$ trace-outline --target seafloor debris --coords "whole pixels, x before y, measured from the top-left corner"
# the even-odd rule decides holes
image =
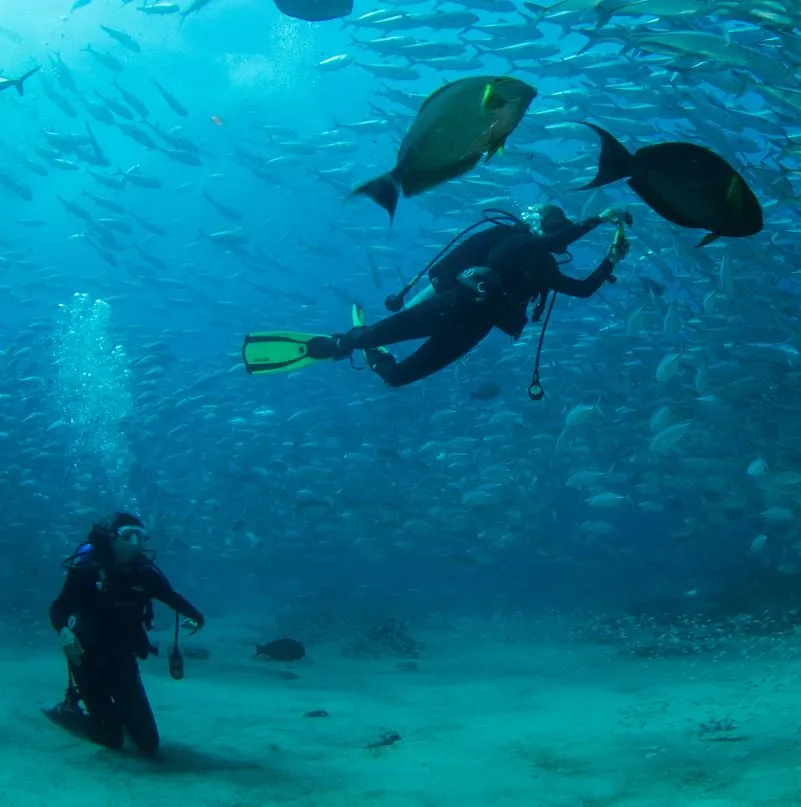
[[[186,658],[204,660],[211,658],[211,652],[206,647],[195,645],[187,645],[181,649],[183,654]]]
[[[421,656],[422,645],[408,635],[406,625],[400,619],[390,618],[376,624],[371,627],[362,635],[342,648],[342,654],[349,657],[366,658],[375,658],[396,657],[417,659]]]
[[[753,616],[744,614],[722,616],[718,614],[681,614],[673,612],[661,614],[655,613],[600,616],[583,622],[573,630],[580,638],[594,643],[614,646],[622,654],[651,659],[707,655],[723,656],[727,654],[746,655],[758,646],[762,648],[782,642],[794,632],[792,622],[775,619],[772,615]]]
[[[367,749],[375,749],[393,745],[402,739],[400,734],[392,729],[384,732],[376,739],[370,742],[366,746]]]
[[[741,742],[747,740],[747,736],[737,733],[738,726],[735,721],[729,718],[718,718],[699,723],[695,732],[701,740],[708,742]]]

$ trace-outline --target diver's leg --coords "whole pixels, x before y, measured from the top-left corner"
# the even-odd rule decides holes
[[[142,681],[137,658],[132,654],[127,654],[116,659],[112,684],[112,694],[123,725],[136,745],[145,753],[152,754],[158,749],[160,741],[157,725]]]
[[[368,349],[392,345],[400,342],[428,338],[469,316],[469,312],[476,308],[473,300],[461,290],[441,295],[435,295],[366,327],[355,328],[340,337],[340,341],[343,345],[352,349]]]
[[[400,342],[427,338],[447,326],[450,321],[459,319],[463,312],[475,306],[473,300],[460,289],[444,295],[436,295],[368,326],[356,327],[343,334],[336,334],[331,337],[320,337],[312,339],[307,343],[308,355],[313,358],[345,358],[358,349],[364,350],[395,344]]]
[[[85,707],[85,712],[75,705],[70,708],[65,704],[61,704],[59,715],[50,715],[53,720],[69,730],[87,737],[93,742],[116,750],[122,747],[124,738],[122,723],[112,699],[109,687],[109,670],[86,652],[79,666],[71,666],[73,680],[78,694]]]
[[[398,362],[390,354],[372,349],[364,351],[369,365],[389,386],[396,387],[404,386],[427,377],[449,365],[466,354],[481,342],[493,328],[494,324],[489,317],[483,316],[484,312],[476,305],[473,312],[477,316],[473,319],[465,319],[439,331],[408,357]]]

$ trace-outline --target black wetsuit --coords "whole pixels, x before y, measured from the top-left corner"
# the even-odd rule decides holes
[[[539,237],[522,223],[515,225],[495,224],[470,236],[449,252],[431,268],[430,279],[437,294],[370,326],[354,329],[340,337],[340,344],[349,349],[366,349],[370,365],[390,386],[400,387],[429,376],[465,355],[484,339],[494,327],[517,339],[527,323],[527,305],[538,297],[543,303],[549,291],[580,298],[590,298],[612,275],[614,266],[607,258],[585,279],[575,279],[564,275],[552,253],[564,253],[571,244],[597,227],[602,220],[596,217],[579,223],[569,223],[554,233]],[[415,339],[428,339],[421,347],[399,363],[390,354],[373,349]],[[457,279],[459,274],[473,267],[483,267],[490,270],[478,279],[482,284],[481,295]]]
[[[102,565],[93,559],[93,549],[79,557],[70,568],[61,592],[50,608],[51,622],[58,633],[67,626],[73,630],[84,651],[79,666],[69,665],[75,687],[88,715],[76,712],[71,715],[70,727],[82,731],[94,742],[113,748],[123,746],[123,728],[143,751],[152,753],[159,745],[158,729],[140,676],[138,659],[146,659],[154,650],[146,635],[152,621],[152,599],[158,600],[179,613],[202,624],[203,617],[195,607],[175,591],[160,570],[144,557],[127,566]]]

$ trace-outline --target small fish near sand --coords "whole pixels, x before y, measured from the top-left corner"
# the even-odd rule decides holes
[[[367,743],[366,748],[372,750],[393,745],[401,740],[401,735],[396,731],[390,730],[384,732],[371,742]]]
[[[645,146],[632,153],[612,134],[594,123],[582,122],[601,137],[601,152],[597,176],[580,190],[598,188],[626,177],[629,186],[648,206],[665,219],[681,227],[710,231],[697,246],[702,247],[722,237],[745,237],[755,235],[763,229],[763,213],[759,202],[743,178],[726,160],[707,148],[686,142],[668,142]]]
[[[502,150],[508,137],[515,131],[537,94],[537,88],[510,76],[475,76],[454,81],[444,85],[426,98],[400,146],[396,165],[389,173],[360,185],[350,194],[367,196],[386,210],[392,222],[400,196],[408,197],[415,196],[466,173],[476,166],[484,154],[486,161]]]
[[[301,643],[293,639],[284,638],[264,644],[256,644],[256,657],[264,656],[276,661],[290,662],[299,660],[305,657],[306,653],[305,648]]]

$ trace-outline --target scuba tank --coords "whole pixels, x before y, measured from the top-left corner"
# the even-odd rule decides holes
[[[502,225],[510,227],[515,227],[519,226],[528,228],[522,220],[516,216],[500,209],[489,208],[482,211],[482,218],[462,231],[440,250],[434,258],[403,287],[399,293],[390,295],[385,299],[385,308],[394,314],[401,310],[409,293],[424,277],[428,276],[432,268],[449,252],[469,235],[486,225]]]

